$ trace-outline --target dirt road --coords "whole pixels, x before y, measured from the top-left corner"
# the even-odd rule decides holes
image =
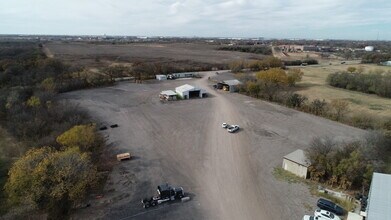
[[[237,110],[237,107],[229,102],[228,97],[223,96],[217,92],[212,90],[208,92],[217,97],[210,110],[214,115],[213,119],[209,123],[206,139],[206,148],[208,157],[204,164],[205,174],[197,178],[205,182],[206,195],[210,195],[205,198],[208,205],[213,210],[213,218],[228,219],[272,219],[268,214],[266,209],[262,205],[262,201],[259,200],[260,191],[256,177],[257,176],[253,171],[248,159],[248,146],[251,144],[245,131],[241,131],[235,134],[231,134],[221,127],[222,122],[226,122],[230,124],[241,124],[240,114]],[[201,87],[205,88],[209,87],[206,77],[198,82]]]
[[[88,109],[97,120],[107,124],[118,123],[121,127],[102,132],[106,135],[114,153],[128,151],[137,157],[133,160],[118,164],[111,174],[106,186],[104,199],[93,200],[91,209],[80,210],[73,218],[78,219],[88,218],[119,219],[293,219],[301,219],[303,215],[314,212],[307,207],[315,207],[317,198],[311,196],[306,186],[302,184],[292,184],[276,180],[272,174],[274,168],[281,165],[283,156],[297,149],[306,149],[312,138],[326,135],[338,140],[348,140],[363,137],[364,131],[280,106],[237,94],[229,94],[222,91],[213,90],[207,78],[216,72],[207,72],[204,78],[196,80],[179,80],[142,84],[122,83],[112,87],[80,91],[65,94],[66,98],[78,103],[84,108]],[[143,210],[139,202],[143,197],[153,195],[157,185],[165,182],[182,186],[193,197],[190,202],[160,206],[156,209]],[[210,98],[187,100],[165,103],[161,103],[158,98],[159,91],[174,88],[185,83],[194,84],[208,90]],[[237,133],[231,134],[221,127],[222,122],[240,125],[242,129]]]

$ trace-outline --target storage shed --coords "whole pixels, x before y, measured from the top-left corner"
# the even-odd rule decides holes
[[[368,196],[368,203],[366,211],[367,220],[382,220],[391,219],[391,175],[387,174],[377,173],[373,173],[371,184]]]
[[[231,80],[225,80],[218,83],[217,82],[217,87],[218,89],[222,89],[226,91],[232,92],[236,92],[239,91],[239,87],[242,83],[238,80],[237,79],[233,79]]]
[[[167,80],[167,76],[165,75],[156,75],[156,79],[159,80]]]
[[[308,175],[308,168],[310,164],[305,155],[304,151],[300,149],[299,149],[295,151],[285,156],[284,155],[283,161],[282,168],[296,175],[306,179]]]
[[[183,99],[187,99],[199,97],[200,98],[206,97],[206,91],[204,90],[188,84],[183,85],[178,87],[176,87],[175,92]]]
[[[166,91],[162,91],[159,96],[161,100],[166,100],[168,101],[177,100],[177,95],[174,91],[170,90],[164,90]]]

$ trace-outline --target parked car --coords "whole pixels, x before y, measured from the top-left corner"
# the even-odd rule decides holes
[[[338,215],[343,215],[345,214],[345,210],[341,207],[333,202],[322,198],[320,198],[317,202],[317,206],[321,209],[334,213]]]
[[[226,123],[222,123],[222,128],[227,128],[229,125]]]
[[[327,220],[341,220],[338,216],[330,212],[325,210],[317,209],[316,211],[315,209],[314,216],[320,218],[318,219]]]
[[[227,129],[229,133],[233,133],[239,130],[239,126],[237,125],[230,125]]]
[[[308,215],[304,215],[302,220],[321,220],[317,217]]]

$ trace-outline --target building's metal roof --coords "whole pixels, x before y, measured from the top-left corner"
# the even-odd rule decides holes
[[[162,91],[161,94],[164,95],[171,96],[175,96],[176,94],[174,91],[170,90],[164,90],[166,91]]]
[[[235,79],[232,80],[227,80],[223,81],[223,83],[228,85],[231,86],[242,84],[241,83],[239,80]]]
[[[373,173],[371,185],[369,193],[367,211],[367,220],[382,220],[391,219],[391,175],[387,174],[377,173]]]
[[[303,150],[299,149],[285,156],[284,157],[284,158],[299,164],[307,167],[310,166],[310,163],[307,158]]]
[[[177,91],[175,92],[179,92],[182,93],[188,91],[192,91],[196,89],[194,86],[187,84],[183,85],[178,87],[177,86],[175,90]]]

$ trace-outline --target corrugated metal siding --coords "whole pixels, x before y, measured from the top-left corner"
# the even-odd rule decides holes
[[[378,173],[374,173],[372,179],[369,195],[367,211],[367,220],[391,220],[391,175]]]

